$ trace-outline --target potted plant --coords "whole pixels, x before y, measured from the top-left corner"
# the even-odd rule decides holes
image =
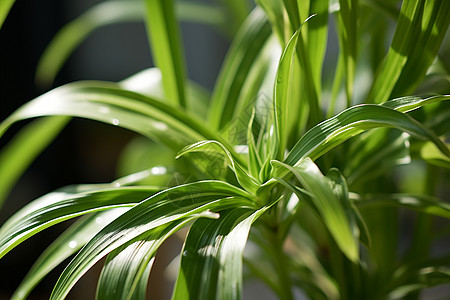
[[[144,159],[129,167],[130,174],[108,183],[64,187],[34,200],[16,213],[0,229],[0,258],[28,238],[50,226],[72,218],[81,217],[37,261],[12,298],[24,299],[38,282],[55,266],[76,253],[56,283],[50,299],[64,299],[79,279],[97,262],[106,257],[98,282],[96,295],[97,299],[146,299],[149,276],[159,248],[167,238],[187,227],[172,299],[241,299],[244,274],[261,280],[281,299],[293,299],[300,293],[309,299],[418,299],[423,289],[450,282],[450,252],[435,255],[431,251],[440,237],[448,238],[449,205],[441,191],[449,181],[448,114],[449,84],[448,67],[442,47],[450,18],[450,1],[365,1],[349,0],[333,1],[257,0],[253,8],[242,1],[221,1],[231,19],[220,25],[231,32],[238,27],[213,91],[209,93],[187,79],[175,7],[180,4],[165,0],[141,1],[105,1],[63,29],[52,44],[38,69],[41,78],[51,81],[67,55],[79,41],[71,33],[90,16],[93,23],[78,38],[97,26],[129,18],[144,18],[156,66],[118,83],[93,81],[76,82],[53,89],[22,106],[0,124],[0,135],[17,121],[39,117],[4,148],[0,174],[8,174],[8,187],[21,172],[21,162],[30,160],[38,150],[20,151],[16,149],[41,149],[73,117],[87,118],[131,130],[157,143],[148,148],[130,150],[133,157],[137,151],[169,153],[174,159]],[[337,58],[326,56],[327,37],[333,35],[331,23],[335,25],[339,46]],[[403,165],[412,166],[424,174],[419,181],[411,180]],[[0,22],[4,19],[13,1],[3,1],[0,7]],[[405,245],[399,240],[406,225],[412,239]],[[198,4],[197,8],[217,12],[218,7]],[[396,24],[394,34],[390,39],[388,21]],[[405,223],[404,214],[414,217],[412,224]],[[116,7],[116,16],[104,7]],[[446,228],[435,228],[436,219]],[[30,135],[47,138],[31,140]]]

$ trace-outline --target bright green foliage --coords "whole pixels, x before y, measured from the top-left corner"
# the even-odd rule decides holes
[[[87,118],[132,131],[153,142],[129,144],[121,171],[128,175],[110,183],[64,187],[34,200],[16,213],[0,229],[0,259],[23,241],[51,226],[76,217],[81,217],[41,255],[12,298],[24,300],[48,273],[67,258],[75,254],[57,281],[50,299],[64,299],[80,278],[99,261],[106,257],[97,287],[96,299],[146,299],[149,277],[159,248],[170,236],[187,227],[172,299],[241,299],[247,276],[261,280],[281,299],[294,299],[298,288],[310,299],[418,299],[424,289],[450,282],[450,253],[447,248],[438,255],[432,253],[438,239],[449,239],[450,206],[439,190],[449,184],[450,151],[449,146],[450,79],[444,44],[450,21],[450,1],[426,0],[332,0],[256,0],[254,6],[243,0],[218,1],[213,5],[170,0],[120,1],[103,1],[61,29],[44,54],[38,68],[37,82],[50,84],[71,52],[95,29],[114,23],[144,21],[156,66],[117,83],[93,81],[76,82],[56,88],[28,102],[0,123],[0,136],[13,125],[25,119],[43,117],[23,128],[0,152],[0,200],[4,199],[18,177],[62,129],[71,117]],[[179,27],[179,20],[207,24],[234,38],[211,94],[187,78]],[[0,1],[0,26],[6,16],[13,1]],[[167,172],[161,177],[153,176],[149,170],[159,162]],[[420,179],[412,179],[404,167],[419,168]],[[170,181],[180,173],[190,174],[184,182]],[[406,229],[411,233],[411,241],[405,243],[400,235]],[[138,160],[136,153],[148,154],[155,161]],[[334,34],[340,45],[327,45],[328,38]],[[336,56],[325,52],[328,46],[339,50]],[[394,27],[392,41],[388,39],[391,22]],[[448,227],[435,228],[437,220]]]

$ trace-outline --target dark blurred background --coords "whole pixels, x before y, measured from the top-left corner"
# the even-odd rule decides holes
[[[135,135],[125,130],[88,120],[74,119],[51,145],[32,165],[16,185],[11,194],[0,211],[0,225],[15,212],[33,199],[62,186],[79,183],[109,182],[115,178],[116,160],[122,149]],[[90,0],[17,0],[0,31],[0,120],[3,120],[21,105],[46,91],[33,83],[36,65],[41,54],[58,29],[100,1]],[[129,23],[104,27],[93,32],[72,55],[56,79],[53,87],[77,80],[85,79],[118,81],[153,65],[143,23]],[[198,24],[182,23],[182,29],[189,77],[207,88],[211,89],[228,46],[228,40],[214,30]],[[9,298],[37,257],[71,222],[66,222],[45,230],[13,250],[0,260],[0,300]],[[93,299],[99,267],[95,266],[75,287],[67,299]],[[48,299],[51,291],[66,262],[50,274],[36,289],[28,299]],[[1,148],[27,121],[13,126],[0,141]],[[179,250],[175,245],[173,250],[156,268],[161,270]],[[167,299],[170,295],[156,295],[156,299]],[[162,283],[155,281],[156,286]]]

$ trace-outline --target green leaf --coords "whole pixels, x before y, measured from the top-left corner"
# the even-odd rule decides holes
[[[182,111],[153,98],[119,88],[117,84],[104,82],[77,82],[60,87],[40,96],[20,108],[0,124],[0,135],[15,122],[24,119],[42,116],[59,115],[67,115],[88,118],[128,129],[160,142],[177,151],[188,144],[205,139],[214,139],[226,144],[220,137],[213,133],[198,121]]]
[[[353,95],[353,89],[355,74],[357,55],[357,41],[358,7],[358,0],[340,0],[340,9],[337,14],[338,14],[337,22],[339,42],[340,47],[344,64],[346,84],[347,103],[347,107],[351,106]]]
[[[367,130],[380,127],[391,127],[396,128],[411,134],[420,138],[432,141],[440,150],[445,156],[450,156],[450,152],[443,142],[419,123],[407,115],[389,108],[382,106],[366,104],[354,106],[327,120],[313,127],[299,140],[286,157],[285,162],[290,165],[294,165],[303,158],[308,156],[314,160],[331,149],[348,139]]]
[[[159,188],[151,187],[124,187],[120,188],[108,187],[104,185],[92,191],[92,186],[85,187],[81,186],[69,187],[47,194],[37,199],[24,207],[12,216],[0,229],[0,257],[2,257],[12,249],[23,241],[48,227],[61,222],[87,213],[104,210],[117,207],[130,207],[159,191]]]
[[[371,239],[366,225],[358,209],[353,202],[349,200],[349,193],[347,183],[345,178],[339,170],[334,168],[327,173],[326,177],[330,180],[332,187],[333,192],[339,200],[345,212],[354,236],[363,243],[370,248]]]
[[[446,167],[444,168],[450,169],[450,158],[446,156],[445,156],[437,149],[435,145],[430,142],[426,142],[420,149],[420,157],[428,162],[437,166]],[[446,146],[450,148],[450,144],[446,142]]]
[[[157,68],[147,68],[123,80],[118,83],[123,89],[146,95],[146,96],[157,99],[165,100],[163,88],[161,71]],[[186,100],[187,110],[198,118],[203,119],[207,118],[206,117],[210,94],[204,88],[192,81],[188,81],[186,88],[187,98]]]
[[[254,207],[254,202],[249,194],[242,190],[224,182],[216,181],[202,181],[193,183],[182,185],[162,191],[141,202],[119,217],[99,232],[95,237],[91,239],[66,268],[61,275],[54,289],[50,299],[64,299],[74,285],[84,273],[106,254],[138,237],[149,233],[159,227],[163,229],[169,223],[191,217],[195,215],[199,217],[205,216],[210,217],[216,215],[209,211],[219,208],[224,209],[235,207]]]
[[[1,1],[0,2],[0,28],[1,28],[9,12],[15,1],[16,0],[3,0]]]
[[[213,160],[224,158],[236,176],[237,179],[241,186],[251,193],[255,193],[257,189],[260,185],[258,181],[245,171],[246,169],[245,165],[239,157],[234,154],[223,145],[216,141],[202,141],[191,145],[190,145],[181,150],[177,157],[178,158],[192,152],[197,152],[208,153]],[[213,165],[214,161],[211,163]]]
[[[52,270],[66,259],[75,253],[91,238],[101,229],[107,224],[125,211],[125,208],[111,209],[107,211],[87,216],[79,220],[62,234],[45,250],[35,262],[11,298],[13,300],[25,299],[37,284]]]
[[[323,175],[315,164],[308,158],[303,159],[293,167],[278,161],[272,161],[273,165],[280,168],[285,169],[292,173],[302,185],[304,189],[311,193],[314,206],[333,238],[343,253],[353,262],[357,262],[359,258],[359,246],[354,226],[352,229],[351,221],[346,213],[344,208],[338,196],[333,191],[333,187],[330,180]]]
[[[428,68],[434,60],[449,26],[450,18],[450,1],[436,1],[412,0],[410,1],[403,1],[397,25],[390,49],[383,62],[378,69],[370,92],[367,98],[367,102],[384,102],[392,96],[402,95],[412,93],[424,77]]]
[[[283,159],[286,147],[288,137],[289,137],[292,131],[297,129],[288,125],[292,125],[292,120],[289,116],[293,109],[295,111],[297,99],[293,99],[291,93],[294,83],[298,84],[293,75],[292,75],[294,63],[294,56],[300,31],[300,29],[298,29],[289,41],[283,52],[279,62],[274,91],[274,97],[275,129],[277,136],[276,140],[273,142],[276,146],[275,153],[271,153],[273,158]]]
[[[411,163],[410,148],[410,137],[407,133],[403,133],[399,131],[386,128],[381,128],[360,135],[350,146],[343,159],[345,162],[344,173],[350,185],[358,184],[362,184],[369,180],[386,173],[384,172],[396,165]]]
[[[67,59],[80,44],[94,31],[104,26],[120,23],[129,22],[144,22],[144,6],[142,1],[122,0],[114,0],[110,1],[105,1],[93,6],[77,18],[62,27],[47,46],[39,60],[36,72],[36,83],[44,87],[50,86],[58,73]],[[224,13],[217,8],[211,5],[182,1],[175,4],[176,13],[180,21],[191,22],[198,22],[219,27],[224,26],[226,19]]]
[[[266,206],[254,212],[250,210],[239,208],[221,212],[220,220],[211,220],[201,219],[196,221],[191,228],[187,237],[182,253],[181,265],[172,299],[242,299],[242,255],[252,223],[269,208]]]
[[[415,96],[410,96],[402,97],[390,100],[385,102],[380,105],[391,108],[401,112],[409,112],[431,103],[438,103],[446,100],[450,100],[450,95],[437,95],[433,96],[427,96],[423,97]]]
[[[91,32],[100,27],[123,22],[134,22],[143,20],[143,6],[141,1],[105,1],[92,7],[80,16],[63,27],[55,36],[46,48],[39,61],[36,72],[36,83],[46,88],[52,84],[57,74],[67,59],[71,54]]]
[[[153,56],[157,65],[161,71],[163,76],[163,83],[166,99],[175,106],[186,107],[185,84],[185,80],[186,74],[181,39],[179,32],[178,24],[175,15],[174,0],[145,0],[146,23]]]
[[[264,11],[266,15],[272,26],[272,31],[275,32],[281,45],[285,46],[285,40],[284,17],[283,18],[284,11],[284,6],[280,5],[280,1],[268,0],[256,0],[257,5],[261,7]]]
[[[235,114],[236,103],[246,78],[250,70],[271,33],[270,25],[265,17],[264,13],[259,9],[254,9],[236,35],[226,57],[216,83],[211,101],[208,119],[213,129],[223,129],[232,119]]]
[[[359,197],[355,199],[354,203],[362,210],[370,209],[376,207],[403,207],[415,210],[424,213],[438,216],[446,218],[450,218],[450,204],[440,200],[437,198],[425,195],[407,194],[383,194],[379,195],[373,194],[375,195],[363,195],[360,199]]]
[[[136,299],[145,299],[145,297],[139,297],[139,293],[143,293],[147,288],[140,291],[139,284],[144,281],[147,287],[148,277],[155,259],[155,253],[158,248],[167,238],[180,229],[193,219],[199,218],[196,216],[194,217],[180,220],[167,224],[167,226],[161,226],[156,229],[151,231],[149,235],[144,237],[140,237],[127,243],[111,252],[107,257],[105,264],[100,275],[99,282],[97,288],[96,299],[132,299],[136,296]],[[216,217],[213,213],[210,217]]]
[[[0,155],[0,179],[0,207],[15,183],[31,163],[43,150],[65,126],[70,119],[66,117],[53,117],[35,121],[25,127],[1,150]]]

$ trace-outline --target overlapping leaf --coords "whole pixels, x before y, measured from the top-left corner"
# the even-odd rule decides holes
[[[388,100],[391,94],[398,95],[412,93],[423,78],[428,68],[434,59],[445,35],[450,21],[450,3],[447,1],[435,1],[416,0],[412,1],[403,1],[395,33],[388,53],[377,71],[371,90],[368,96],[368,102],[372,102],[379,103]]]
[[[276,167],[288,170],[291,174],[295,176],[305,190],[311,194],[313,207],[318,213],[341,250],[351,261],[356,262],[359,258],[359,242],[358,238],[359,232],[356,222],[353,218],[353,214],[347,214],[337,194],[333,191],[331,181],[322,174],[318,168],[309,158],[303,159],[293,167],[277,161],[272,162]]]
[[[116,207],[130,207],[159,191],[161,189],[154,187],[127,187],[119,188],[98,186],[96,189],[92,190],[92,186],[89,186],[87,191],[79,191],[85,189],[82,185],[81,187],[69,187],[45,195],[37,199],[21,209],[8,220],[0,229],[0,258],[23,241],[44,229],[61,222],[87,213],[104,210]]]
[[[174,221],[173,224],[167,224],[167,226],[161,226],[150,232],[147,236],[133,240],[111,252],[107,258],[98,283],[96,299],[145,299],[145,293],[150,273],[155,257],[156,251],[165,239],[194,219],[200,216],[195,216],[190,218]],[[214,214],[203,214],[202,217],[219,217]],[[139,286],[145,282],[145,288]]]
[[[249,194],[244,191],[224,182],[216,181],[202,181],[178,186],[163,191],[141,202],[119,217],[99,232],[95,237],[91,239],[66,268],[63,272],[55,287],[50,299],[63,299],[81,276],[99,260],[108,253],[142,235],[146,234],[159,227],[163,230],[166,225],[175,221],[189,218],[195,215],[201,216],[205,214],[210,217],[211,211],[217,208],[224,209],[234,207],[253,207],[254,203]]]
[[[245,81],[245,79],[260,51],[271,33],[270,26],[263,12],[259,9],[255,9],[250,15],[234,39],[226,57],[223,66],[216,83],[211,101],[208,119],[214,129],[223,129],[232,119],[235,113],[236,101]]]
[[[56,239],[41,255],[36,261],[11,298],[15,300],[25,299],[35,286],[54,268],[76,252],[91,238],[102,228],[125,211],[128,208],[119,208],[117,209],[111,209],[107,211],[93,214],[81,219],[74,224]]]
[[[416,121],[407,115],[395,110],[382,106],[366,104],[354,106],[331,118],[317,125],[307,132],[297,143],[292,149],[284,161],[288,164],[293,165],[304,157],[309,156],[314,160],[334,147],[346,140],[360,133],[369,129],[381,127],[394,127],[423,139],[427,139],[433,142],[440,150],[444,154],[450,156],[450,151],[442,141]],[[405,104],[400,107],[408,106]]]
[[[161,142],[176,151],[188,144],[207,138],[221,140],[221,138],[212,132],[198,121],[185,113],[154,98],[121,89],[115,83],[99,82],[78,82],[63,86],[46,93],[23,106],[0,124],[0,135],[15,122],[24,119],[41,116],[62,115],[83,117],[126,128]]]
[[[193,224],[188,235],[183,249],[180,270],[172,299],[242,299],[242,255],[252,223],[269,208],[265,207],[256,211],[240,208],[221,212],[221,218],[217,220],[200,219]]]
[[[191,152],[200,152],[212,154],[210,157],[213,160],[223,158],[227,161],[227,163],[235,174],[238,181],[241,185],[244,188],[248,191],[254,193],[259,186],[258,181],[245,171],[245,165],[239,157],[229,151],[225,146],[220,143],[216,141],[202,141],[186,147],[178,154],[178,158],[179,157]]]

